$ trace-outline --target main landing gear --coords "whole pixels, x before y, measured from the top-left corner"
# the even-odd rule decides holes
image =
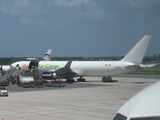
[[[108,76],[109,77],[104,77],[102,78],[102,82],[112,82],[112,77]]]
[[[67,78],[66,81],[68,83],[74,83],[76,81],[72,78]]]
[[[81,77],[77,79],[77,82],[85,82],[85,79]]]
[[[67,78],[66,81],[68,83],[72,83],[76,81],[72,78]],[[77,82],[85,82],[85,79],[81,77],[77,79]]]

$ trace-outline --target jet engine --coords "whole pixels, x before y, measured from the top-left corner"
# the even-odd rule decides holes
[[[52,72],[46,71],[42,73],[42,78],[45,79],[53,79],[57,78],[57,76],[55,72]]]

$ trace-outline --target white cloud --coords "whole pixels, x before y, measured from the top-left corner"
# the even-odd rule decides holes
[[[8,4],[4,2],[0,4],[0,13],[10,16],[25,15],[27,16],[28,15],[30,10],[32,6],[32,4],[31,6],[27,0],[14,0],[16,1],[12,1],[8,3]]]
[[[160,8],[160,0],[119,0],[119,3],[123,4],[130,7],[141,9],[146,8],[150,8],[154,9],[157,8],[155,9]]]
[[[20,21],[21,23],[21,24],[25,26],[26,25],[31,24],[35,24],[33,25],[37,24],[44,27],[48,27],[48,23],[44,20],[39,19],[35,19],[27,17],[23,17],[23,19],[22,17]]]
[[[90,0],[55,0],[53,3],[58,6],[62,6],[75,7],[80,7],[82,3],[87,4],[88,4],[92,1]]]
[[[14,4],[14,6],[21,7],[26,7],[30,6],[30,2],[29,4],[28,0],[16,0]]]
[[[107,12],[102,9],[101,8],[97,3],[92,0],[54,0],[53,4],[57,6],[62,8],[65,7],[70,7],[67,9],[74,9],[71,11],[63,11],[64,15],[66,15],[66,18],[68,14],[69,16],[67,17],[70,17],[75,18],[75,17],[77,14],[77,12],[79,16],[76,17],[83,19],[84,18],[88,20],[96,20],[101,19],[105,17],[106,17],[107,13]]]
[[[87,20],[95,20],[102,19],[108,14],[104,11],[102,10],[90,10],[86,12],[85,17]]]
[[[3,4],[0,5],[0,13],[2,13],[9,16],[19,16],[20,18],[21,23],[24,25],[33,23],[33,22],[35,18],[37,22],[35,22],[43,26],[48,26],[48,24],[49,23],[45,22],[45,18],[49,16],[49,17],[53,17],[54,15],[54,19],[58,19],[66,21],[65,20],[65,19],[74,20],[79,20],[83,19],[92,20],[100,20],[104,18],[107,18],[107,11],[102,9],[97,3],[91,0],[52,0],[43,4],[40,2],[35,2],[37,3],[27,0],[15,0],[8,4],[3,3]]]
[[[4,14],[11,15],[20,15],[24,12],[25,8],[30,7],[30,5],[28,1],[26,0],[16,0],[12,2],[9,3],[11,4],[1,4],[0,7],[0,12]]]
[[[43,20],[43,15],[48,15],[46,14],[50,13],[50,4],[46,5],[47,4],[30,4],[28,0],[16,0],[12,2],[9,3],[11,4],[6,4],[4,3],[0,5],[0,13],[10,16],[19,16],[20,23],[23,25],[33,24],[32,23],[38,24],[44,27],[48,26],[47,22],[45,22],[44,18]],[[40,16],[41,18],[38,17]]]
[[[32,4],[27,0],[16,0],[11,2],[9,3],[11,4],[6,4],[4,3],[0,5],[0,13],[6,14],[9,15],[13,15],[17,16],[15,15],[29,16],[33,16],[38,14],[39,15],[47,14],[49,11],[51,7],[50,6],[51,3],[47,5],[48,4],[36,4],[32,3]]]

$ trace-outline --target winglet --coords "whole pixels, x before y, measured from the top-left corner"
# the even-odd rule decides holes
[[[50,61],[50,58],[52,53],[52,49],[49,49],[46,53],[42,59],[42,61]]]
[[[147,48],[150,41],[151,35],[145,35],[132,49],[121,61],[132,62],[132,63],[136,63],[140,64],[142,61],[145,54]]]

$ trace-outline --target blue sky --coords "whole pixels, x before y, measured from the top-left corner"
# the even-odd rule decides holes
[[[0,49],[1,53],[0,57],[41,57],[50,47],[53,51],[52,56],[70,56],[80,56],[84,57],[91,56],[122,56],[126,55],[129,50],[146,34],[152,35],[151,41],[147,50],[146,55],[152,56],[155,54],[160,54],[160,0],[0,0]]]

